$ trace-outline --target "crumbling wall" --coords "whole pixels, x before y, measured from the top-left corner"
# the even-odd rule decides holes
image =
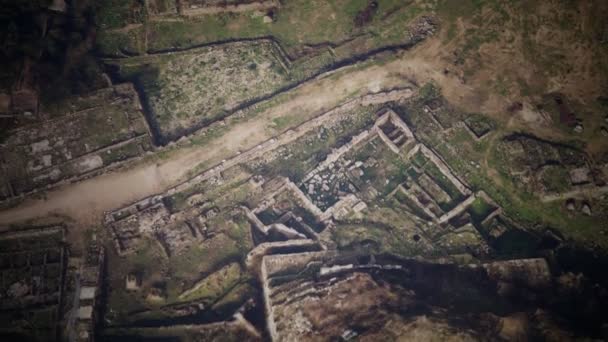
[[[149,130],[141,112],[141,108],[136,92],[129,83],[109,88],[103,89],[80,98],[67,99],[55,108],[44,109],[51,117],[47,120],[20,127],[10,132],[7,140],[0,148],[0,158],[3,162],[0,174],[0,201],[40,191],[59,184],[78,180],[130,159],[136,158],[153,149]]]

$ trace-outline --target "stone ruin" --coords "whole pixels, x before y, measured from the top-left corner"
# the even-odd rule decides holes
[[[62,225],[22,229],[0,234],[0,245],[2,249],[0,256],[0,297],[1,301],[0,312],[7,319],[3,328],[4,333],[11,332],[18,336],[45,336],[52,340],[64,338],[74,341],[88,341],[92,339],[98,318],[97,314],[102,287],[103,275],[105,264],[105,250],[94,238],[82,257],[69,257],[64,238],[65,229]],[[34,316],[36,321],[30,321]]]
[[[326,226],[319,219],[322,212],[303,195],[300,190],[296,187],[286,178],[281,178],[268,182],[266,199],[256,208],[252,210],[246,210],[247,217],[254,228],[267,239],[280,237],[284,239],[318,239],[318,233]],[[297,208],[301,208],[313,216],[313,221],[307,220],[293,212]],[[269,192],[268,187],[272,188],[273,186],[277,187]],[[292,199],[289,202],[285,197]]]
[[[185,248],[196,242],[201,242],[214,236],[208,230],[207,221],[219,214],[218,208],[212,207],[206,207],[206,203],[197,203],[188,212],[171,213],[163,196],[153,196],[119,210],[105,214],[105,224],[112,234],[118,255],[125,255],[131,253],[137,249],[142,238],[151,238],[159,244],[167,256],[177,255]]]
[[[321,230],[317,231],[310,227],[321,221],[323,227],[331,226],[335,220],[339,220],[353,213],[361,212],[367,208],[365,201],[360,199],[359,189],[355,188],[350,179],[353,173],[361,175],[364,162],[347,160],[343,157],[350,151],[354,151],[378,137],[393,153],[405,155],[410,161],[418,154],[422,155],[433,168],[441,174],[431,176],[421,167],[412,166],[413,171],[421,175],[417,178],[398,185],[389,195],[394,197],[397,191],[409,199],[414,212],[421,211],[427,216],[420,217],[439,226],[455,226],[471,225],[466,212],[475,201],[479,199],[491,204],[494,209],[489,215],[493,217],[501,213],[500,208],[482,191],[474,194],[450,169],[446,163],[433,151],[417,140],[409,128],[393,110],[385,109],[378,112],[378,118],[371,130],[367,130],[353,137],[350,142],[333,151],[319,165],[303,178],[299,185],[286,178],[274,179],[267,188],[265,200],[257,207],[246,213],[254,228],[272,241],[272,236],[280,235],[282,239],[302,240],[309,239],[317,240]],[[457,194],[448,194],[444,189],[445,185],[439,184],[435,177],[443,177]],[[294,210],[300,210],[312,217],[306,222],[301,216],[294,214]],[[283,208],[286,196],[292,199],[287,208]],[[371,197],[377,197],[377,191]]]
[[[78,299],[73,303],[77,303],[77,307],[72,307],[71,315],[68,321],[67,331],[69,332],[71,340],[80,341],[90,341],[93,337],[95,333],[95,328],[99,320],[98,314],[104,274],[105,260],[105,250],[103,246],[98,245],[96,239],[93,239],[86,252],[83,263],[78,272],[79,276],[77,280],[80,284],[76,287],[78,291],[75,295]]]
[[[398,154],[403,147],[415,143],[414,135],[407,125],[403,122],[395,112],[389,108],[388,108],[378,113],[379,117],[376,122],[375,125],[378,136],[383,140],[392,151]]]
[[[56,336],[59,325],[60,305],[64,299],[64,275],[66,271],[67,251],[64,244],[64,236],[65,232],[63,226],[50,226],[52,227],[33,228],[1,233],[0,238],[0,295],[0,312],[5,319],[3,327],[18,334],[30,334],[41,336]],[[24,318],[39,316],[40,318],[33,327]]]
[[[330,336],[355,337],[362,332],[369,333],[369,329],[361,329],[363,325],[370,324],[371,315],[384,315],[391,305],[402,309],[419,300],[423,303],[430,303],[424,296],[416,300],[419,291],[415,290],[416,285],[434,287],[433,281],[449,286],[451,276],[458,272],[485,279],[495,285],[493,296],[506,298],[522,295],[515,290],[518,286],[526,289],[527,293],[542,293],[550,287],[554,278],[546,259],[521,259],[472,264],[458,265],[433,261],[424,263],[411,259],[404,259],[385,256],[342,256],[333,251],[320,251],[300,253],[264,256],[261,263],[260,277],[262,282],[268,329],[271,340],[313,340]],[[387,295],[391,286],[380,287],[370,279],[384,278],[389,279],[408,279],[406,287],[414,289],[400,294]],[[375,321],[391,321],[387,316]],[[416,314],[408,313],[408,320]],[[388,316],[398,320],[400,316]],[[462,281],[454,283],[462,286]]]
[[[39,94],[34,77],[35,73],[32,70],[33,64],[30,58],[24,58],[22,67],[15,81],[10,90],[4,88],[5,92],[0,93],[0,119],[5,118],[15,119],[16,122],[23,123],[28,123],[33,122],[39,119],[39,106],[40,108]]]
[[[410,199],[409,205],[417,206],[426,216],[431,236],[438,236],[448,231],[472,227],[472,219],[468,211],[475,201],[482,200],[491,208],[484,216],[480,226],[487,231],[490,240],[497,239],[512,229],[523,229],[502,216],[502,209],[483,191],[475,193],[456,175],[437,153],[419,141],[393,110],[382,110],[372,128],[353,136],[349,142],[331,153],[297,184],[286,178],[265,179],[253,176],[249,181],[261,194],[262,200],[257,202],[254,209],[243,208],[252,228],[252,234],[262,238],[253,239],[257,246],[247,255],[247,267],[259,273],[263,286],[269,329],[275,339],[286,326],[283,307],[287,296],[314,293],[316,287],[309,278],[290,278],[292,270],[303,271],[297,274],[313,275],[323,281],[318,294],[333,285],[332,280],[345,274],[375,270],[389,271],[402,269],[399,264],[371,261],[365,264],[334,262],[333,246],[323,236],[324,231],[331,228],[334,222],[366,210],[369,196],[356,189],[349,189],[348,182],[342,191],[338,185],[337,201],[321,205],[315,196],[315,192],[332,192],[333,185],[331,177],[340,178],[340,174],[359,173],[364,170],[364,163],[374,164],[374,160],[346,161],[347,154],[372,141],[407,160],[411,164],[408,172],[418,175],[398,184],[387,196]],[[154,196],[106,215],[106,224],[114,236],[118,253],[123,255],[134,250],[143,236],[152,237],[161,245],[167,254],[178,253],[183,246],[193,243],[199,236],[204,237],[206,224],[218,211],[205,201],[205,197],[199,193],[184,198],[190,208],[188,214],[172,213],[163,196]],[[517,270],[532,269],[539,274],[545,270],[540,260],[523,260],[482,266],[488,274],[506,284],[523,280],[508,276]],[[161,303],[164,297],[162,293],[149,292],[147,298],[152,302]],[[131,290],[137,291],[137,274],[125,279]],[[185,190],[183,185],[166,193],[173,194]],[[345,327],[343,336],[354,336]],[[537,283],[542,285],[543,276],[539,276]],[[200,182],[204,177],[196,176],[195,181]],[[214,177],[222,171],[214,169]]]
[[[48,113],[48,119],[19,127],[10,132],[9,137],[0,147],[0,202],[43,190],[61,183],[75,181],[120,164],[127,160],[136,158],[153,149],[151,136],[141,108],[137,94],[131,84],[123,84],[99,90],[86,96],[67,99],[60,107],[45,108],[41,110]]]
[[[507,170],[511,177],[519,183],[536,192],[540,193],[547,199],[554,198],[559,191],[570,193],[598,189],[605,185],[608,174],[582,151],[572,147],[556,143],[541,140],[534,137],[519,135],[505,137],[499,146],[499,151],[504,159]]]

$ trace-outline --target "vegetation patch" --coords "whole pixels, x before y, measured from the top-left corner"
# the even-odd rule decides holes
[[[468,211],[471,216],[472,221],[475,223],[480,223],[493,212],[497,208],[493,206],[481,197],[477,197],[469,207]]]
[[[142,86],[163,136],[171,140],[224,117],[228,113],[251,101],[269,95],[288,84],[288,80],[284,74],[279,71],[281,62],[274,54],[271,42],[225,44],[218,47],[203,48],[192,52],[157,57],[149,57],[139,60],[130,60],[120,67],[123,78],[136,78]]]
[[[306,134],[294,142],[282,146],[271,152],[263,158],[255,160],[246,166],[253,174],[260,174],[270,178],[278,176],[284,176],[296,183],[300,182],[306,174],[326,158],[333,148],[337,148],[348,142],[352,136],[356,135],[374,122],[373,113],[380,108],[376,105],[366,107],[359,107],[345,115],[335,122],[321,127]]]
[[[200,281],[195,284],[192,288],[179,295],[179,300],[187,302],[194,300],[200,301],[201,300],[208,304],[209,302],[214,301],[232,288],[240,281],[243,276],[243,273],[239,264],[237,263],[232,263],[215,272],[210,274]]]
[[[555,192],[560,193],[570,189],[570,177],[568,171],[561,165],[549,165],[543,168],[541,175],[541,181],[547,192]]]
[[[145,5],[143,0],[102,0],[97,2],[96,14],[97,24],[101,29],[114,29],[123,27],[130,24],[139,23],[143,22],[146,16],[146,12]]]
[[[491,119],[486,116],[479,114],[470,114],[464,121],[464,122],[477,138],[481,138],[491,131],[496,128],[496,123]]]

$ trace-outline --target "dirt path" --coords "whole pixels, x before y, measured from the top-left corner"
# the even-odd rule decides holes
[[[334,72],[329,76],[313,80],[286,93],[282,102],[249,120],[234,125],[224,134],[201,146],[184,147],[172,152],[165,158],[152,162],[143,162],[128,169],[121,170],[49,191],[44,200],[30,199],[13,208],[0,212],[0,225],[38,218],[53,214],[66,216],[83,225],[95,225],[99,223],[104,212],[121,207],[145,197],[160,193],[184,181],[201,165],[208,168],[274,137],[280,133],[270,128],[274,118],[297,113],[302,120],[312,118],[342,103],[354,94],[360,95],[379,92],[384,89],[392,89],[411,83],[421,85],[432,80],[441,86],[442,92],[449,101],[466,110],[474,110],[496,115],[504,104],[498,100],[479,102],[473,89],[463,84],[457,77],[443,72],[441,61],[432,57],[440,47],[439,40],[430,40],[403,54],[399,58],[382,65],[372,65],[361,68],[347,68]]]
[[[144,163],[129,169],[121,170],[77,183],[58,188],[47,193],[46,199],[42,200],[31,199],[14,208],[0,212],[0,225],[41,217],[51,214],[65,215],[84,225],[94,225],[99,223],[104,212],[129,204],[139,199],[159,193],[186,179],[191,171],[201,164],[210,166],[270,139],[278,134],[269,128],[273,119],[296,112],[303,118],[311,118],[343,102],[353,93],[363,94],[397,87],[404,84],[404,78],[411,78],[410,72],[415,69],[420,72],[428,72],[419,61],[409,61],[397,60],[383,66],[373,66],[312,81],[291,91],[284,102],[256,116],[255,119],[234,125],[228,132],[202,146],[194,146],[180,149],[173,152],[166,158],[152,163]]]
[[[571,190],[560,194],[556,194],[546,195],[541,196],[541,201],[546,203],[565,200],[571,198],[577,198],[581,199],[592,198],[598,198],[603,195],[608,193],[608,186],[598,187],[583,187]]]
[[[68,185],[49,191],[44,200],[30,199],[13,208],[0,212],[0,225],[38,218],[53,214],[66,216],[83,225],[95,225],[99,223],[104,212],[121,207],[145,197],[160,193],[184,181],[200,166],[210,167],[261,143],[279,134],[271,129],[272,119],[297,112],[302,119],[311,118],[338,105],[354,94],[360,95],[398,87],[410,82],[420,85],[432,80],[441,86],[442,92],[449,101],[466,110],[474,110],[496,115],[504,107],[500,100],[479,101],[473,89],[463,84],[457,77],[443,72],[442,62],[433,57],[441,46],[439,40],[430,40],[403,54],[399,58],[382,65],[371,65],[360,69],[351,67],[336,71],[331,76],[313,80],[288,92],[281,103],[259,114],[252,120],[235,124],[229,131],[204,145],[187,147],[172,151],[168,157],[154,162],[144,162],[131,168],[110,173],[77,183]]]

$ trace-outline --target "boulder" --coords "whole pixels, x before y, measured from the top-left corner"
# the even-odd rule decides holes
[[[130,291],[132,291],[139,290],[141,286],[141,277],[135,274],[132,273],[127,275],[126,280],[125,288]]]
[[[575,201],[572,199],[570,199],[566,201],[566,208],[570,211],[574,211],[575,209]]]
[[[146,297],[146,301],[154,303],[158,303],[163,302],[166,300],[166,295],[165,295],[163,290],[159,288],[153,287],[148,292]]]
[[[26,295],[30,292],[30,286],[24,282],[19,281],[10,285],[7,291],[8,296],[12,298],[20,298]]]
[[[570,174],[571,181],[573,185],[577,185],[589,183],[590,179],[590,170],[586,167],[579,167],[581,168],[577,168],[570,170],[569,174]]]
[[[589,216],[593,215],[592,214],[591,208],[589,204],[588,203],[584,203],[581,209],[581,212],[586,215]]]

